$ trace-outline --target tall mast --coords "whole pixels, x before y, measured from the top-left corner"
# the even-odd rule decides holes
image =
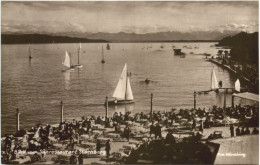
[[[30,45],[29,46],[29,58],[31,58],[31,54]]]
[[[71,54],[69,53],[68,52],[70,59],[70,68],[73,64],[72,63],[71,57]]]
[[[104,60],[104,56],[103,49],[103,45],[102,47],[102,60]]]
[[[79,57],[80,47],[78,50],[78,66],[79,64]]]
[[[127,82],[128,82],[128,72],[127,72],[127,66],[126,66],[126,89],[125,89],[125,101],[127,96]],[[127,64],[126,64],[127,65]]]

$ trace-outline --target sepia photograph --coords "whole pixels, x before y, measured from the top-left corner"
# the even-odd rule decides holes
[[[64,1],[1,1],[1,164],[259,164],[259,40],[259,0],[249,1],[91,1]]]

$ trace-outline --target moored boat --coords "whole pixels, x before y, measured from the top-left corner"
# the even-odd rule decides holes
[[[68,68],[64,70],[62,71],[65,71],[70,70],[75,68],[73,64],[72,66],[72,62],[70,54],[66,51],[65,54],[65,59],[63,63],[62,64]]]
[[[102,48],[102,58],[101,63],[104,64],[105,62],[103,49],[103,45]]]
[[[106,49],[109,50],[110,50],[110,45],[107,43]]]
[[[175,55],[185,55],[185,53],[181,52],[181,49],[177,49],[173,48],[174,54]]]
[[[80,61],[79,55],[80,57],[80,51],[82,47],[80,42],[79,46],[78,51],[78,64],[77,64],[72,67],[78,68],[82,68],[84,66],[82,65],[81,65],[79,61]]]
[[[29,60],[33,59],[32,58],[31,53],[31,49],[29,44]]]
[[[134,103],[134,99],[132,91],[128,74],[127,69],[127,65],[126,63],[121,74],[118,82],[114,92],[112,96],[112,97],[116,99],[112,101],[108,101],[108,105],[119,105],[130,104]],[[106,106],[106,103],[105,104]]]

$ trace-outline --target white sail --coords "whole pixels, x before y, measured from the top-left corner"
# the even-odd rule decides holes
[[[133,95],[131,87],[129,78],[127,78],[127,83],[126,96],[126,100],[133,100],[133,98],[134,100]]]
[[[127,70],[127,65],[126,63],[121,74],[115,90],[113,94],[113,97],[117,99],[118,100],[125,100],[126,86]]]
[[[79,45],[79,49],[83,48],[82,47],[81,42]]]
[[[215,73],[214,68],[213,68],[211,76],[211,90],[218,89],[219,87],[218,88],[218,83],[217,78]]]
[[[70,57],[67,51],[65,53],[65,59],[63,63],[63,65],[65,65],[67,67],[71,67]]]
[[[240,82],[238,78],[235,83],[235,91],[240,92]]]

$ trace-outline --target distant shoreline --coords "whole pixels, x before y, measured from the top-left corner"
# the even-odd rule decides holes
[[[217,40],[172,40],[168,41],[89,41],[85,42],[83,41],[80,43],[193,43],[198,42],[196,43],[213,42],[211,43],[220,42]],[[53,42],[55,43],[47,42],[13,42],[3,43],[2,41],[1,45],[7,45],[20,44],[18,45],[27,44],[67,44],[75,44],[80,42]]]

